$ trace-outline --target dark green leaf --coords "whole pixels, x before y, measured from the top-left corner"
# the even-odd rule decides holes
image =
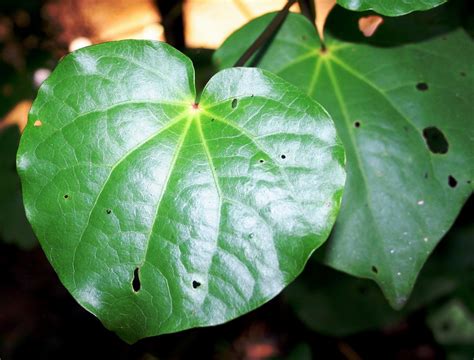
[[[143,337],[225,322],[251,310],[271,299],[299,274],[311,253],[327,238],[339,208],[344,180],[344,153],[329,115],[313,100],[285,81],[263,70],[253,69],[232,69],[223,71],[214,76],[203,91],[199,106],[195,105],[194,71],[191,61],[168,44],[146,41],[122,41],[84,48],[66,57],[42,86],[31,110],[17,158],[28,217],[48,257],[65,285],[81,305],[99,317],[105,326],[115,331],[129,343]]]
[[[327,53],[320,52],[320,44],[314,28],[303,16],[291,13],[271,44],[250,62],[271,71],[297,85],[324,105],[335,119],[336,126],[346,148],[348,160],[348,181],[341,211],[331,239],[326,249],[324,261],[332,267],[360,277],[373,279],[380,285],[393,307],[399,308],[406,302],[421,267],[440,239],[451,226],[461,207],[473,189],[474,160],[473,153],[474,126],[471,120],[474,89],[472,85],[474,48],[471,39],[460,29],[442,35],[426,36],[420,43],[391,46],[382,33],[376,39],[382,46],[346,42],[327,36]],[[273,15],[269,14],[253,21],[232,35],[215,54],[216,62],[222,67],[230,66],[267,25]],[[357,29],[357,22],[351,22],[352,28]],[[396,19],[389,28],[396,29]]]
[[[414,11],[427,10],[437,6],[446,2],[448,0],[413,0],[409,1],[403,0],[337,0],[338,4],[350,10],[360,11],[373,10],[381,14],[389,16],[394,16],[403,15]]]
[[[0,131],[0,239],[8,243],[13,243],[24,249],[30,249],[36,245],[36,239],[26,218],[20,190],[20,182],[16,172],[15,161],[16,152],[20,138],[19,130],[17,126],[12,126]]]

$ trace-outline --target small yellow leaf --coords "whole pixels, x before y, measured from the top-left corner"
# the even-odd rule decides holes
[[[321,40],[323,41],[324,39],[324,28],[326,21],[327,18],[329,14],[336,4],[336,0],[314,0],[315,2],[316,16],[316,22],[315,20],[317,30]]]
[[[22,132],[27,123],[28,113],[31,107],[32,103],[30,100],[24,100],[20,102],[8,113],[5,116],[0,122],[0,130],[11,125],[17,125]]]
[[[362,17],[360,18],[358,23],[359,25],[359,30],[363,33],[365,37],[371,37],[382,23],[383,23],[383,18],[380,16],[374,15],[370,15],[372,16]]]

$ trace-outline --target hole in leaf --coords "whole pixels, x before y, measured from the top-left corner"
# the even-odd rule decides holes
[[[377,267],[373,265],[371,269],[373,273],[377,274],[378,272],[378,268]]]
[[[260,158],[259,163],[264,163],[264,161],[265,160],[261,159]]]
[[[284,154],[282,154],[281,157],[281,159],[286,159],[286,155]]]
[[[423,130],[423,135],[426,141],[428,147],[431,152],[439,154],[444,154],[448,152],[449,145],[447,140],[443,133],[436,127],[428,127]]]
[[[107,214],[111,214],[112,210],[111,209],[107,209],[106,212]]]
[[[41,127],[42,125],[42,121],[40,120],[36,120],[34,123],[34,127]]]
[[[138,267],[134,269],[134,274],[132,282],[132,286],[134,291],[137,292],[140,290],[141,286],[139,275],[139,269]]]
[[[201,286],[201,283],[195,280],[193,280],[192,285],[194,289],[195,289]]]
[[[234,110],[237,106],[237,101],[238,103],[237,99],[233,99],[231,105],[231,106]]]
[[[419,91],[424,91],[428,90],[428,84],[424,82],[421,82],[417,84],[416,87]]]
[[[359,128],[361,124],[359,123],[361,122],[357,121],[355,122],[354,123],[354,127]]]
[[[66,193],[64,196],[64,199],[68,199],[69,197],[68,193],[67,195]]]
[[[451,175],[449,175],[448,178],[448,183],[451,188],[455,188],[456,187],[458,183],[456,179],[457,178],[455,178]]]

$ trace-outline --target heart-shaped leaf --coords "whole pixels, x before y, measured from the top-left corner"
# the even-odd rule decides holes
[[[373,10],[381,14],[389,16],[397,16],[406,14],[415,11],[428,10],[446,2],[448,0],[413,0],[409,1],[403,0],[337,0],[338,4],[350,10],[360,11]]]
[[[384,24],[374,37],[379,41],[379,46],[342,41],[330,36],[326,37],[327,52],[321,52],[319,40],[313,25],[301,15],[291,13],[269,47],[252,60],[252,64],[270,70],[297,85],[324,105],[334,118],[348,156],[348,181],[342,206],[333,234],[326,249],[325,262],[335,268],[360,277],[371,278],[378,283],[393,306],[399,308],[405,303],[423,264],[438,242],[450,227],[471,191],[474,169],[472,153],[474,134],[472,118],[472,105],[474,101],[474,89],[472,85],[474,49],[472,41],[463,30],[455,30],[443,35],[428,37],[419,43],[391,46],[387,38],[398,38],[391,31],[400,28],[395,19],[392,24]],[[270,14],[253,21],[232,35],[216,53],[215,58],[221,67],[229,66],[263,30],[274,15]],[[362,36],[357,29],[357,18],[350,22],[338,22],[342,28],[352,25],[350,34]],[[386,39],[383,30],[389,28],[390,32]]]
[[[99,317],[106,327],[115,331],[129,343],[143,337],[225,322],[251,310],[271,299],[299,274],[311,253],[327,238],[339,208],[344,180],[344,153],[329,115],[313,100],[285,81],[263,70],[239,68],[222,71],[213,77],[203,91],[199,105],[195,104],[194,72],[191,60],[168,45],[149,41],[121,41],[84,48],[66,57],[42,86],[33,105],[18,153],[17,164],[22,182],[27,215],[41,244],[63,283],[81,305]]]

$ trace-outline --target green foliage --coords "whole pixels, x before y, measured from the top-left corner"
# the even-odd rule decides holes
[[[455,299],[454,299],[449,302],[432,313],[428,319],[428,323],[429,323],[437,340],[440,344],[451,345],[458,345],[467,344],[474,345],[474,316],[463,303]]]
[[[358,11],[373,10],[381,14],[389,16],[394,16],[403,15],[414,11],[427,10],[437,6],[446,2],[448,0],[413,0],[409,1],[403,0],[337,0],[338,4],[348,9]]]
[[[67,56],[43,85],[32,107],[17,157],[17,166],[22,182],[27,215],[48,258],[66,287],[80,304],[100,318],[104,325],[130,343],[144,337],[228,321],[261,305],[276,295],[301,272],[309,256],[328,236],[339,208],[345,179],[345,156],[331,118],[319,104],[285,81],[263,70],[242,68],[221,71],[209,81],[202,93],[199,106],[193,105],[196,100],[193,65],[187,57],[166,44],[147,41],[121,41],[85,48]]]
[[[26,217],[20,190],[20,182],[16,172],[15,161],[16,152],[20,138],[19,129],[15,126],[11,126],[4,130],[0,130],[0,227],[0,239],[8,243],[13,243],[26,250],[35,247],[36,240]]]
[[[435,309],[429,314],[428,323],[437,342],[445,347],[448,360],[458,360],[471,358],[474,351],[474,315],[464,303],[455,297],[440,307]]]
[[[421,268],[438,242],[450,227],[473,188],[474,166],[472,148],[474,129],[471,119],[474,89],[472,85],[474,48],[472,41],[463,30],[455,29],[445,32],[445,24],[436,23],[433,15],[422,17],[414,16],[387,21],[373,39],[367,40],[358,35],[357,18],[340,10],[332,17],[337,20],[326,39],[327,52],[323,51],[314,27],[302,15],[290,14],[272,42],[248,63],[271,71],[298,86],[322,104],[333,116],[347,153],[348,177],[343,204],[332,236],[322,257],[324,262],[335,268],[359,277],[372,279],[377,282],[394,308],[400,308],[406,302]],[[229,37],[215,55],[216,62],[222,68],[229,67],[263,30],[274,15],[269,14],[252,21]],[[413,35],[406,32],[407,22]]]
[[[474,251],[474,227],[468,227],[464,229],[453,231],[443,240],[422,270],[410,299],[402,311],[395,311],[388,305],[379,289],[373,282],[363,279],[358,279],[323,266],[314,260],[309,262],[301,276],[285,290],[285,295],[300,318],[308,327],[317,332],[334,336],[345,336],[368,330],[372,330],[394,324],[407,317],[410,313],[449,295],[454,295],[460,298],[470,298],[472,303],[473,296],[466,293],[466,285],[474,282],[473,274],[474,259],[472,255]]]

